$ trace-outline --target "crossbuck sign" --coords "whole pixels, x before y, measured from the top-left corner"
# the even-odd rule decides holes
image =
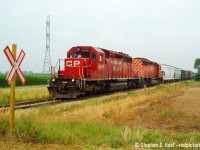
[[[11,52],[9,47],[7,46],[4,50],[4,52],[11,65],[12,68],[11,69],[8,75],[7,74],[7,78],[6,78],[9,84],[10,85],[13,78],[14,78],[15,74],[17,74],[20,80],[23,85],[26,83],[26,80],[23,73],[22,72],[20,68],[20,66],[25,56],[25,52],[22,50],[21,50],[19,55],[16,61],[12,53]]]

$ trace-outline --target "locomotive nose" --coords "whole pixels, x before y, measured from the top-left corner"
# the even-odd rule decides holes
[[[66,77],[73,78],[84,78],[83,70],[84,64],[84,60],[80,58],[67,58],[65,61],[65,67],[66,73]]]

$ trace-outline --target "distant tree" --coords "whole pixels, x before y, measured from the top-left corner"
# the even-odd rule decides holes
[[[200,81],[200,74],[197,73],[195,76],[195,80],[198,81]]]
[[[195,59],[194,68],[197,69],[199,74],[200,74],[200,58],[196,58],[198,59]]]
[[[33,71],[28,71],[28,74],[33,74]]]
[[[195,76],[195,80],[196,80],[200,81],[200,58],[196,58],[198,59],[195,59],[194,68],[198,70],[197,74]]]
[[[8,74],[9,72],[10,71],[6,71],[5,74]]]
[[[28,74],[28,72],[27,71],[23,71],[24,74]]]

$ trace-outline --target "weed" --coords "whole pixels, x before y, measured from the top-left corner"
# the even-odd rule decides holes
[[[106,112],[103,112],[102,116],[106,118],[110,118],[111,116],[109,112],[108,111],[104,111]]]
[[[165,88],[166,87],[162,84],[158,84],[160,85],[156,85],[155,88],[155,89],[160,90]]]
[[[138,93],[134,91],[131,91],[127,92],[127,95],[130,96],[137,96],[138,94]]]
[[[89,98],[91,99],[87,99],[87,100],[83,102],[83,105],[89,105],[96,104],[97,103],[97,99],[95,98]]]
[[[165,111],[161,111],[160,113],[159,111],[159,117],[163,118],[166,117],[166,112]]]
[[[0,135],[5,136],[6,137],[8,133],[9,129],[9,116],[6,114],[0,114]]]

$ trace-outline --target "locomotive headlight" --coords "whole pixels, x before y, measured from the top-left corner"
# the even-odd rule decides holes
[[[55,80],[56,79],[52,79],[53,83]]]
[[[74,80],[76,79],[72,79],[72,82],[76,81]]]

